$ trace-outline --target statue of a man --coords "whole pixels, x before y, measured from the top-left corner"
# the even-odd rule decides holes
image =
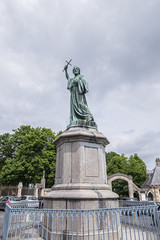
[[[70,78],[67,70],[68,68],[68,63],[64,68],[66,77],[68,81],[67,89],[70,90],[71,94],[70,105],[70,125],[68,126],[75,125],[82,125],[95,126],[96,128],[96,123],[95,123],[92,115],[88,107],[85,95],[88,91],[88,84],[86,80],[80,73],[80,68],[76,66],[73,69],[74,78]]]

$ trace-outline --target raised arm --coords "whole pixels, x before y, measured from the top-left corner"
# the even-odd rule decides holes
[[[70,77],[69,76],[67,69],[68,69],[68,65],[65,65],[64,70],[65,70],[65,74],[68,81]]]

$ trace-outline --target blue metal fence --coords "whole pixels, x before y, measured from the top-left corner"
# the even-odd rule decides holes
[[[131,200],[119,200],[119,205],[120,207],[124,207],[139,206],[154,206],[158,208],[158,204],[156,202],[152,201],[145,201]]]
[[[37,239],[54,240],[98,240],[96,239],[103,240],[160,240],[160,228],[159,217],[157,209],[155,206],[143,206],[125,207],[110,209],[88,210],[65,210],[31,209],[21,208],[11,205],[6,205],[5,218],[3,230],[3,235],[2,239],[5,240]]]

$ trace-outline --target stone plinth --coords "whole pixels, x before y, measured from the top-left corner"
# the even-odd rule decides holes
[[[96,128],[92,127],[71,127],[65,131],[55,140],[55,144],[57,148],[56,173],[55,184],[52,189],[45,197],[44,207],[50,209],[88,209],[111,208],[118,207],[118,195],[112,192],[107,184],[106,165],[105,150],[105,146],[110,143],[102,133],[98,132]]]

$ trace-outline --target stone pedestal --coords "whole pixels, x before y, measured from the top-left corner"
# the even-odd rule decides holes
[[[106,163],[105,152],[105,147],[109,142],[105,136],[102,133],[98,132],[96,128],[92,127],[71,127],[65,131],[55,140],[55,144],[57,148],[56,173],[55,184],[52,189],[45,197],[44,207],[50,209],[89,209],[112,208],[118,207],[118,195],[111,191],[111,190],[107,184]]]

